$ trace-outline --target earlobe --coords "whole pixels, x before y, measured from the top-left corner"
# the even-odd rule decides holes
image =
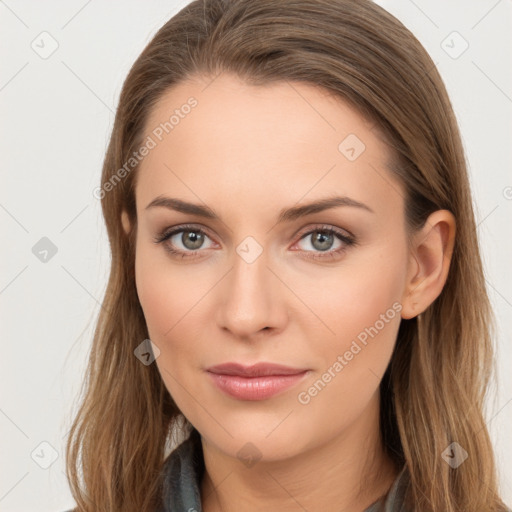
[[[407,319],[417,316],[430,306],[440,294],[445,284],[447,278],[455,241],[456,223],[453,214],[447,210],[437,210],[430,215],[424,226],[414,237],[414,245],[410,254],[409,267],[402,303],[402,318]]]
[[[130,233],[131,229],[131,225],[128,214],[124,209],[121,214],[121,220],[123,228],[127,236]]]

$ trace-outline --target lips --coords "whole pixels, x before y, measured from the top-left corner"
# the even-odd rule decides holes
[[[231,362],[213,366],[206,370],[212,373],[226,375],[232,375],[248,377],[253,377],[277,375],[292,375],[302,373],[308,369],[301,369],[270,363],[258,363],[251,366],[245,366],[241,364]]]
[[[254,401],[267,399],[288,389],[299,382],[309,373],[308,369],[295,368],[271,363],[260,363],[250,366],[245,366],[238,363],[226,363],[208,368],[207,373],[217,388],[229,396],[237,399]]]

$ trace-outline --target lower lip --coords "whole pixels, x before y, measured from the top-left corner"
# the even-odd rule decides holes
[[[309,372],[305,371],[301,373],[290,375],[278,375],[254,377],[245,377],[234,375],[217,374],[208,372],[214,383],[221,391],[235,398],[242,400],[263,400],[271,397],[295,385]]]

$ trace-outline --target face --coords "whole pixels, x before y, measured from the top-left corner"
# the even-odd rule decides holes
[[[227,455],[237,457],[249,441],[260,457],[271,460],[294,456],[338,437],[369,420],[375,423],[379,384],[390,359],[398,330],[408,262],[402,188],[386,168],[388,148],[372,125],[344,102],[311,85],[283,82],[265,86],[249,86],[226,72],[211,83],[198,78],[175,87],[155,106],[144,133],[155,143],[141,163],[136,188],[137,217],[136,286],[152,342],[161,350],[155,362],[166,386],[181,411],[208,442]],[[289,366],[296,375],[263,377],[213,375],[208,369],[216,365],[235,362],[248,367],[260,362]],[[147,207],[157,198],[169,198],[203,207],[211,216],[164,201]],[[308,210],[303,206],[340,197],[345,199]],[[171,130],[165,123],[178,108]]]

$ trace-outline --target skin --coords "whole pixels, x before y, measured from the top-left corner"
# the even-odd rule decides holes
[[[441,292],[447,276],[455,235],[455,219],[446,209],[435,212],[407,246],[402,186],[385,167],[391,152],[376,129],[346,103],[311,85],[284,82],[254,87],[225,72],[213,81],[198,76],[169,90],[154,109],[147,123],[146,136],[193,95],[199,103],[141,162],[135,194],[137,209],[136,286],[152,342],[161,350],[156,363],[167,388],[184,415],[201,432],[206,471],[201,487],[203,511],[276,510],[362,511],[387,492],[399,470],[384,453],[379,434],[379,384],[389,362],[401,319],[414,317],[427,308]],[[241,401],[224,394],[212,384],[204,368],[230,360],[250,364],[263,360],[311,370],[302,382],[283,393],[261,401]],[[358,335],[388,311],[397,302],[402,308],[307,405],[299,402],[297,394],[310,388],[349,348]],[[346,205],[277,224],[280,210],[334,195],[348,196],[369,206],[374,213]],[[185,252],[194,246],[184,246],[181,233],[160,244],[152,241],[162,230],[185,223],[204,228],[208,233],[196,256],[181,260],[166,252],[165,243]],[[308,232],[325,224],[355,235],[358,244],[346,247],[336,258],[308,259],[309,254],[325,255]],[[160,194],[208,206],[219,215],[218,221],[159,207],[145,209]],[[355,134],[367,148],[352,162],[337,149],[348,134]],[[251,264],[242,258],[235,249],[250,235],[264,250]],[[249,442],[260,460],[249,467],[236,453]],[[346,245],[335,237],[326,241],[328,253]],[[127,233],[133,228],[124,212],[121,219]]]

